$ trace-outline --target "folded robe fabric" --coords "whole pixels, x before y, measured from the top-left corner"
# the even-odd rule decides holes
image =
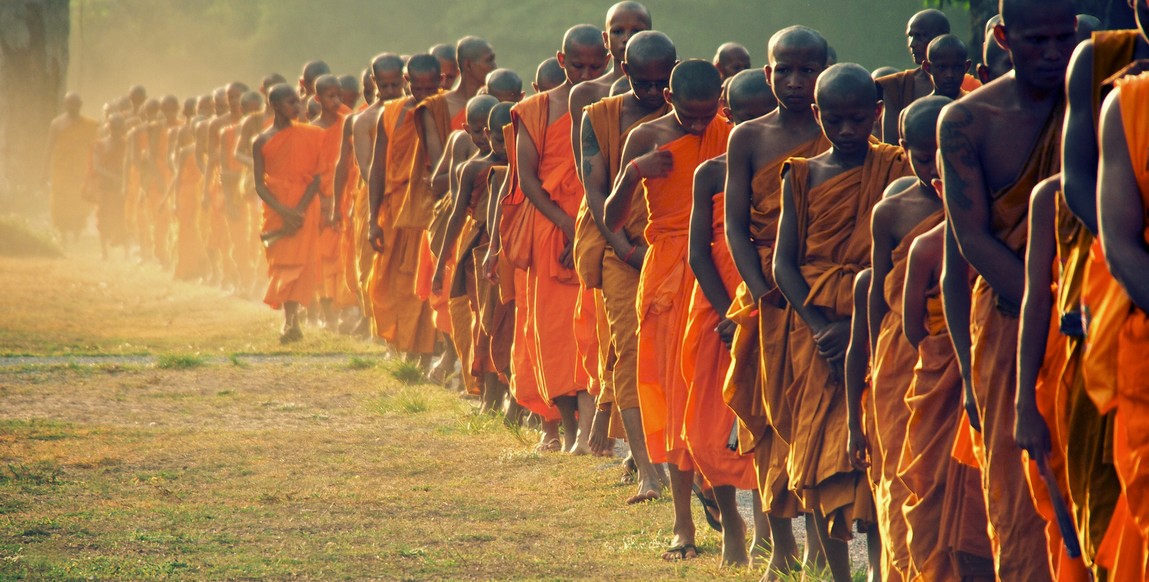
[[[318,283],[318,226],[319,222],[318,199],[312,199],[305,212],[302,227],[292,235],[283,237],[266,248],[270,282],[263,302],[277,309],[287,302],[308,303],[314,298]],[[295,124],[276,132],[263,146],[264,170],[264,183],[279,203],[289,208],[296,208],[315,177],[322,172],[321,157],[322,130],[312,126]],[[284,224],[282,217],[265,204],[263,211],[262,231],[266,233],[283,228]]]

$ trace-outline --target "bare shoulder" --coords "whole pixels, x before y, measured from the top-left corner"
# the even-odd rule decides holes
[[[911,260],[935,262],[939,262],[944,250],[945,232],[946,224],[943,222],[925,233],[915,238],[911,245],[910,252]]]
[[[722,155],[702,162],[695,171],[695,181],[715,182],[724,181],[727,166],[726,155]]]

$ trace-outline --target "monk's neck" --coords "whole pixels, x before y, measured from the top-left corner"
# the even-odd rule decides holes
[[[294,124],[294,120],[290,118],[284,116],[276,115],[274,122],[274,126],[278,129],[284,129],[290,127]]]
[[[465,76],[454,91],[455,94],[460,95],[466,100],[473,98],[478,92],[480,88],[484,85],[485,81],[480,79],[472,79]]]
[[[801,110],[795,110],[782,107],[778,107],[778,119],[781,125],[785,128],[793,130],[802,129],[817,125],[812,109],[808,107]]]
[[[861,148],[856,152],[851,152],[847,153],[840,150],[836,147],[833,147],[829,156],[829,161],[834,165],[844,169],[851,169],[859,167],[864,164],[869,153],[870,147]]]
[[[623,77],[622,64],[622,59],[613,59],[612,69],[603,77],[612,81],[616,81]]]
[[[1013,78],[1012,91],[1019,106],[1023,107],[1030,106],[1046,105],[1060,98],[1064,89],[1058,87],[1051,89],[1042,88],[1026,82],[1016,76]]]

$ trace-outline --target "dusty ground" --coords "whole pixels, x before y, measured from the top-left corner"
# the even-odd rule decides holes
[[[277,314],[259,304],[201,286],[173,282],[157,267],[118,261],[101,262],[90,248],[61,259],[0,259],[0,451],[0,578],[106,578],[505,579],[759,579],[761,571],[718,568],[718,539],[695,509],[702,558],[686,564],[667,564],[657,558],[670,539],[671,507],[666,500],[628,508],[622,502],[632,491],[618,482],[617,460],[533,453],[536,434],[475,413],[474,403],[442,387],[398,381],[398,363],[383,359],[379,347],[318,331],[286,351],[276,342]]]

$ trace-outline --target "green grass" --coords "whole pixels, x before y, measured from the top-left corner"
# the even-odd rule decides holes
[[[58,259],[65,255],[56,235],[44,226],[36,225],[24,218],[9,214],[0,216],[0,255],[29,258],[47,258]]]
[[[374,368],[379,365],[379,360],[375,359],[356,356],[351,356],[347,364],[347,368],[351,370],[365,370]]]
[[[426,383],[426,376],[424,370],[416,363],[404,361],[396,361],[391,367],[390,372],[391,376],[402,384],[413,385]]]
[[[197,368],[204,366],[207,362],[207,358],[199,354],[162,354],[156,358],[156,368],[161,369],[183,370]]]

